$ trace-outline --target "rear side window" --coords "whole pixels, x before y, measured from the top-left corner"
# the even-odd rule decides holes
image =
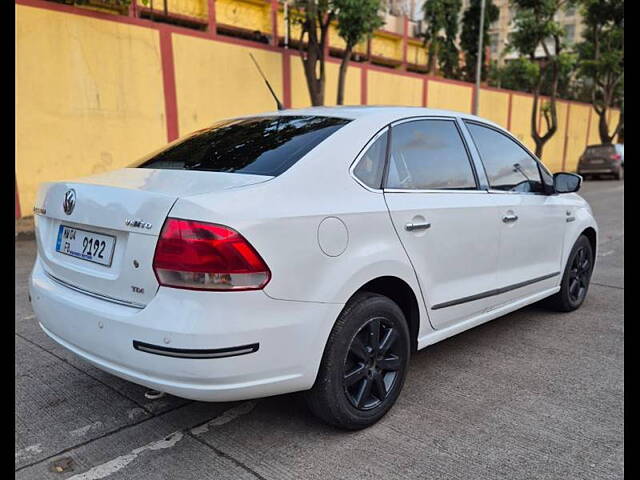
[[[173,144],[143,160],[139,168],[191,170],[239,173],[272,176],[280,175],[330,135],[350,121],[346,119],[317,116],[274,116],[270,117],[258,117],[220,122],[212,127],[199,131],[183,140]]]
[[[477,147],[492,189],[528,193],[542,193],[544,190],[537,162],[531,157],[527,151],[505,135],[491,128],[471,123],[466,124]]]
[[[437,189],[453,189],[457,190],[476,189],[476,184],[470,160],[459,132],[454,122],[449,120],[417,120],[393,126],[391,133],[391,143],[387,188],[426,190]]]
[[[363,183],[371,188],[379,189],[381,186],[387,146],[387,131],[377,138],[360,159],[353,172],[356,177]]]
[[[585,153],[585,157],[605,157],[615,153],[615,147],[612,145],[599,145],[595,146],[588,146]]]

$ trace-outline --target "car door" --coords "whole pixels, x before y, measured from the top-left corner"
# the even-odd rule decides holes
[[[478,294],[493,287],[497,280],[497,266],[501,221],[494,197],[480,186],[478,177],[458,123],[453,118],[432,117],[401,121],[391,126],[390,145],[384,187],[384,196],[396,231],[417,275],[432,326],[437,329],[449,326],[479,314],[492,307],[496,299],[487,297],[477,298]]]
[[[556,286],[561,280],[563,243],[567,220],[571,220],[572,212],[568,210],[562,198],[544,187],[552,183],[552,178],[548,171],[522,146],[505,133],[489,125],[468,121],[464,122],[477,148],[487,176],[491,195],[500,199],[499,203],[501,210],[500,247],[498,263],[498,276],[497,287],[503,292],[499,296],[500,304],[508,303],[522,297]]]

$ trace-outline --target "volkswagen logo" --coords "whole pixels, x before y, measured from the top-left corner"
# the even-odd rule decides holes
[[[65,193],[63,203],[63,207],[65,214],[69,215],[73,212],[76,202],[76,193],[74,189],[70,189]]]

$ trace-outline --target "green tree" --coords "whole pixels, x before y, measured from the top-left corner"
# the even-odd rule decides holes
[[[556,14],[568,4],[568,0],[511,0],[511,5],[516,8],[514,32],[510,36],[510,46],[531,62],[536,62],[540,67],[532,85],[533,103],[531,115],[531,135],[536,147],[534,152],[538,157],[542,156],[544,145],[551,139],[558,129],[558,121],[556,105],[561,68],[562,38],[564,31],[555,19]],[[540,106],[540,96],[546,79],[549,83],[549,101]],[[547,132],[542,136],[538,129],[538,114],[540,110],[544,118]]]
[[[335,15],[333,0],[297,0],[294,5],[295,9],[292,13],[292,20],[300,24],[301,32],[298,45],[311,102],[315,106],[324,105],[325,78],[325,52],[327,47],[329,27]]]
[[[538,64],[524,57],[519,57],[507,63],[502,67],[493,62],[489,73],[489,83],[493,86],[512,90],[528,92],[532,91],[536,81],[540,74],[540,69]]]
[[[341,38],[345,41],[346,47],[339,69],[337,95],[337,104],[342,106],[344,99],[344,88],[347,69],[355,46],[367,38],[369,38],[373,32],[384,24],[384,21],[380,15],[382,4],[382,0],[334,0],[334,5],[336,12],[336,16],[338,23],[338,32]]]
[[[525,57],[519,57],[506,63],[501,68],[495,61],[491,63],[488,75],[488,82],[490,86],[525,92],[531,92],[540,73],[540,65]],[[576,62],[576,54],[564,52],[558,56],[559,67],[558,92],[558,98],[575,99],[580,98],[580,85],[575,82],[573,78]],[[553,76],[551,70],[547,70],[540,89],[541,95],[550,95],[552,87]]]
[[[458,19],[462,4],[461,0],[426,0],[423,5],[424,19],[427,24],[426,31],[423,35],[428,51],[428,62],[427,67],[430,74],[434,74],[438,64],[446,77],[453,78],[457,76],[459,69],[458,52],[456,41],[459,26]]]
[[[610,144],[623,127],[624,123],[623,103],[624,99],[624,0],[580,0],[585,28],[584,41],[576,45],[579,61],[578,75],[582,78],[590,92],[592,105],[599,118],[599,134],[602,144]],[[617,126],[612,131],[607,118],[609,109],[616,106],[621,107],[621,112]]]
[[[462,29],[460,39],[460,46],[464,54],[463,78],[467,81],[471,82],[475,81],[475,75],[478,52],[479,27],[481,8],[481,0],[471,0],[470,5],[464,13],[462,21]],[[498,20],[500,12],[499,8],[493,4],[493,0],[486,0],[485,9],[485,17],[483,25],[483,46],[489,46],[489,36],[488,32],[490,24]],[[481,79],[487,79],[487,71],[484,61],[481,72]]]

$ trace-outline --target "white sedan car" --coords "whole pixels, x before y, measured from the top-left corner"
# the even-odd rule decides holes
[[[456,112],[417,108],[375,107],[342,107],[289,110],[223,121],[170,144],[128,168],[80,179],[42,184],[34,207],[38,253],[30,281],[30,296],[39,324],[52,339],[101,369],[149,388],[200,401],[232,401],[305,390],[310,409],[327,423],[350,429],[364,428],[380,419],[399,398],[412,352],[544,298],[559,311],[575,310],[584,302],[596,256],[597,227],[588,204],[577,194],[582,177],[566,173],[552,174],[511,134],[488,120]]]

